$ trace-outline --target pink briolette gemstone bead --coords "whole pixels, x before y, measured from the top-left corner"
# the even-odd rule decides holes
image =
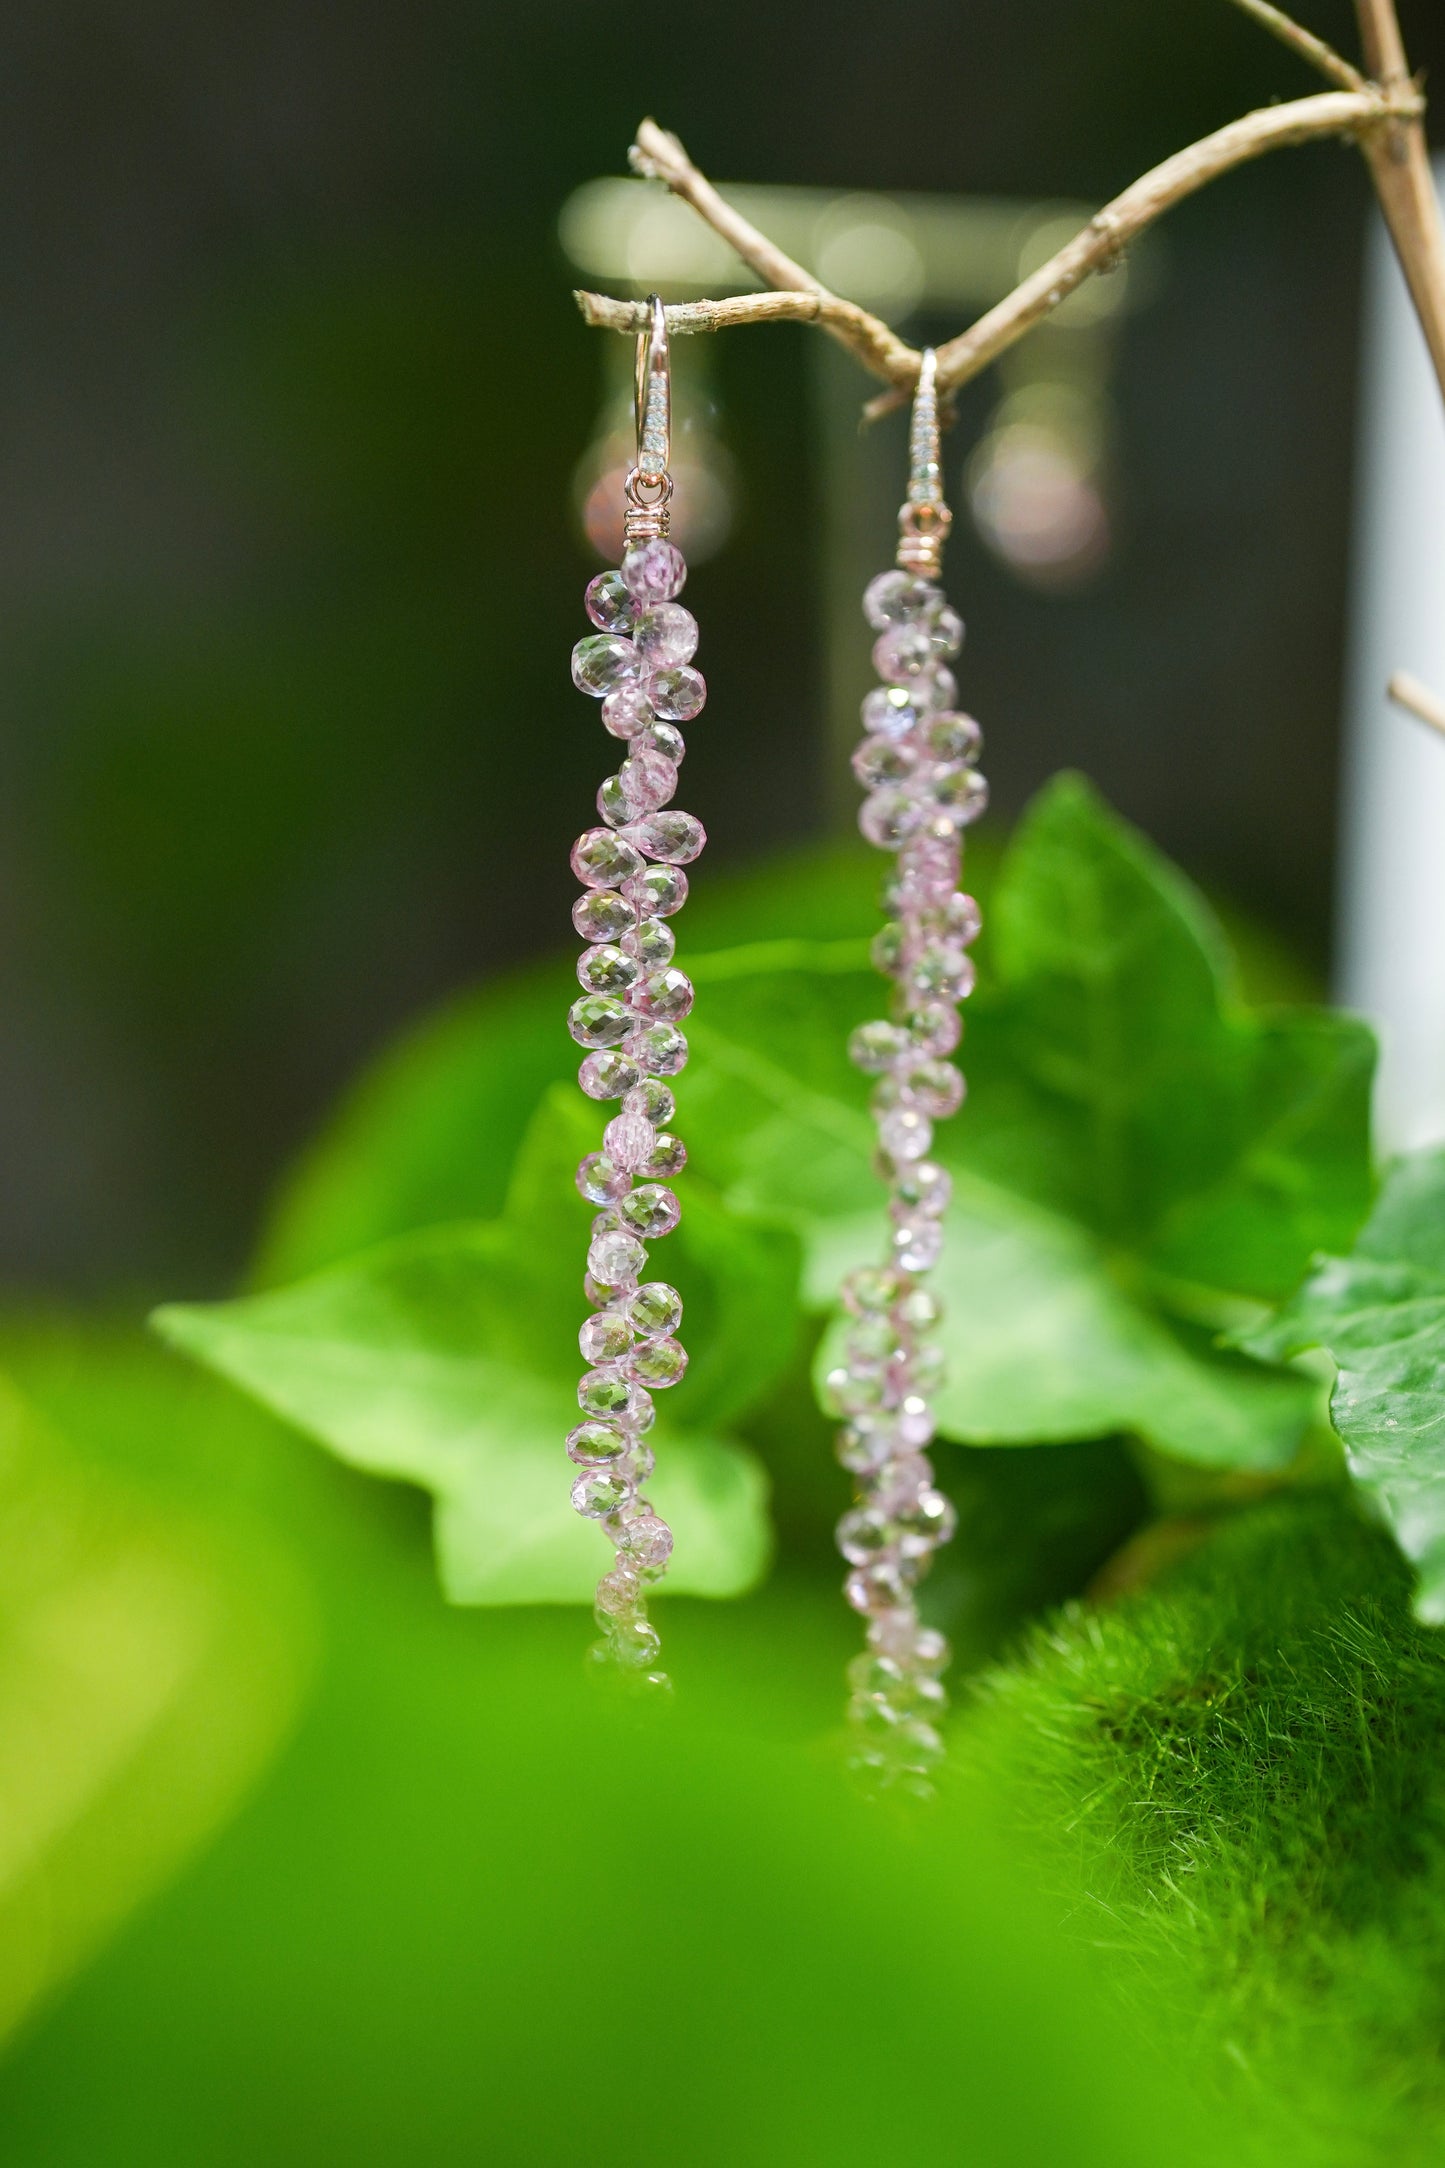
[[[676,546],[662,538],[654,538],[636,545],[626,552],[620,568],[621,579],[630,594],[643,606],[669,601],[680,593],[686,581],[687,569],[682,553]]]
[[[653,711],[641,681],[627,681],[618,685],[603,698],[601,713],[604,726],[615,738],[630,740],[646,730],[654,720]]]
[[[677,723],[690,721],[700,713],[706,701],[706,684],[702,674],[690,665],[683,664],[654,671],[645,681],[646,695],[655,714],[667,722]]]
[[[639,1114],[624,1111],[607,1124],[604,1134],[604,1147],[607,1158],[615,1165],[634,1174],[645,1167],[652,1153],[657,1133],[651,1122]]]

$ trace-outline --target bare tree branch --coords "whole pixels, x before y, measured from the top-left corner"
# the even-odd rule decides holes
[[[938,349],[939,391],[955,391],[1056,309],[1087,277],[1109,266],[1130,241],[1181,200],[1229,170],[1274,149],[1335,136],[1367,140],[1401,119],[1414,119],[1422,109],[1419,94],[1408,80],[1388,93],[1375,86],[1323,94],[1252,112],[1170,158],[1131,185],[1052,258],[966,332]],[[864,410],[870,419],[905,401],[916,381],[919,353],[872,313],[834,294],[734,210],[696,167],[677,138],[647,119],[640,126],[630,159],[636,171],[660,180],[694,209],[775,292],[675,305],[666,311],[669,330],[682,335],[775,321],[816,322],[889,387]],[[579,292],[577,301],[588,324],[627,332],[641,327],[637,304]],[[1251,14],[1265,0],[1248,0]]]

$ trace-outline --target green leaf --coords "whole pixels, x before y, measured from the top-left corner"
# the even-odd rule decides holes
[[[580,1278],[588,1215],[571,1181],[580,1149],[593,1141],[587,1111],[551,1094],[528,1132],[504,1220],[434,1229],[381,1246],[290,1287],[216,1306],[172,1306],[156,1314],[161,1333],[361,1469],[422,1484],[437,1497],[436,1534],[442,1583],[453,1600],[476,1604],[586,1601],[609,1554],[603,1536],[571,1511],[562,1440],[575,1421]],[[683,1298],[696,1306],[704,1353],[679,1392],[693,1429],[657,1426],[658,1467],[647,1491],[677,1536],[669,1586],[681,1593],[734,1596],[754,1584],[767,1564],[766,1482],[753,1455],[715,1431],[763,1392],[792,1352],[797,1245],[787,1232],[728,1218],[697,1184],[672,1248]]]
[[[1416,1612],[1429,1623],[1445,1623],[1445,1146],[1400,1159],[1388,1172],[1377,1204],[1349,1257],[1323,1257],[1302,1288],[1267,1325],[1240,1336],[1240,1345],[1264,1360],[1282,1360],[1316,1348],[1326,1350],[1336,1368],[1330,1415],[1344,1444],[1351,1474],[1377,1504],[1418,1573]]]

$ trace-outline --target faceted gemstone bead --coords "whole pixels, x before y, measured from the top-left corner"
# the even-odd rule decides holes
[[[609,1122],[604,1132],[604,1148],[610,1160],[619,1168],[635,1173],[645,1166],[651,1154],[657,1134],[651,1123],[641,1116],[624,1111]]]
[[[637,606],[616,569],[596,575],[588,584],[584,600],[587,614],[592,623],[603,632],[629,636],[633,630]]]
[[[603,1464],[615,1461],[626,1451],[631,1441],[627,1432],[618,1423],[592,1418],[579,1424],[567,1435],[566,1446],[569,1457],[579,1464]]]
[[[572,912],[574,928],[585,941],[596,943],[615,942],[632,931],[636,923],[635,909],[616,891],[608,889],[590,889],[577,899]]]
[[[908,620],[935,614],[942,604],[941,591],[935,586],[901,569],[891,569],[876,576],[865,589],[863,601],[864,614],[870,624],[880,631]]]
[[[928,628],[919,622],[906,622],[891,627],[880,635],[872,650],[873,663],[879,677],[890,683],[903,683],[916,677],[934,662],[935,652]]]
[[[914,682],[915,696],[921,699],[931,712],[940,712],[955,709],[957,704],[957,682],[953,673],[943,661],[937,661]]]
[[[577,976],[580,983],[588,992],[600,994],[623,994],[638,980],[641,971],[637,961],[618,946],[605,943],[587,948],[577,960]]]
[[[878,734],[865,737],[855,749],[851,757],[851,763],[855,777],[865,790],[872,790],[882,785],[899,783],[905,779],[917,761],[917,753],[910,741]]]
[[[694,989],[688,976],[679,968],[670,965],[650,975],[638,986],[633,1004],[637,1012],[646,1016],[674,1022],[682,1020],[690,1013],[694,1000]]]
[[[878,1124],[879,1140],[884,1149],[897,1161],[919,1160],[927,1155],[933,1139],[933,1124],[926,1114],[914,1107],[898,1106],[884,1114]]]
[[[910,1288],[901,1296],[895,1308],[894,1314],[902,1328],[913,1331],[926,1331],[939,1322],[942,1316],[942,1307],[933,1291],[922,1287]],[[931,1162],[919,1162],[911,1172],[920,1178],[926,1173],[931,1176],[944,1174],[944,1170],[937,1168]],[[951,1191],[951,1178],[946,1177]]]
[[[617,1229],[596,1236],[591,1243],[587,1262],[590,1276],[599,1288],[610,1290],[625,1288],[636,1282],[646,1263],[645,1246],[629,1233]]]
[[[639,1500],[618,1510],[610,1531],[621,1555],[644,1572],[656,1572],[665,1567],[673,1548],[672,1530],[644,1501]]]
[[[909,1068],[902,1077],[903,1087],[923,1112],[935,1118],[945,1118],[956,1111],[965,1096],[965,1081],[960,1071],[950,1063],[940,1060],[929,1060]]]
[[[878,1418],[860,1414],[840,1429],[835,1440],[836,1455],[843,1467],[856,1474],[867,1475],[874,1473],[886,1459],[891,1448],[891,1430]]]
[[[641,1171],[651,1178],[671,1178],[682,1171],[687,1162],[687,1151],[682,1139],[674,1134],[664,1131],[657,1134],[651,1151]]]
[[[595,801],[597,809],[604,821],[616,828],[624,827],[634,816],[634,810],[627,797],[620,775],[614,775],[605,779],[598,790]]]
[[[903,789],[895,786],[877,790],[866,799],[859,811],[858,822],[861,831],[867,840],[884,849],[896,849],[914,832],[923,817],[922,809],[915,798]]]
[[[840,1366],[827,1374],[824,1381],[824,1397],[832,1412],[840,1417],[849,1417],[872,1412],[882,1406],[884,1389],[882,1379],[876,1374],[857,1374],[848,1368]]]
[[[903,739],[924,720],[929,710],[927,697],[928,687],[915,682],[907,686],[891,685],[875,688],[866,695],[862,703],[861,713],[865,730],[870,734],[896,739]]]
[[[988,789],[986,781],[975,769],[962,769],[940,775],[928,785],[927,795],[932,805],[947,815],[954,824],[961,827],[970,824],[982,815],[988,804]]]
[[[671,762],[676,769],[685,757],[686,746],[682,733],[675,724],[660,718],[655,718],[633,739],[634,750],[655,752]]]
[[[588,1371],[580,1380],[577,1391],[578,1404],[584,1414],[623,1421],[633,1415],[636,1396],[632,1385],[617,1369],[602,1367]]]
[[[653,916],[666,918],[676,914],[686,902],[689,888],[688,877],[680,866],[671,864],[645,866],[638,853],[638,870],[623,885],[623,893],[643,917]]]
[[[687,1367],[688,1359],[686,1351],[676,1339],[666,1337],[640,1344],[634,1351],[628,1363],[628,1375],[640,1384],[653,1389],[664,1389],[679,1382]]]
[[[972,896],[962,893],[956,893],[948,899],[943,911],[943,929],[953,941],[965,947],[976,938],[981,928],[981,915],[978,904]]]
[[[629,1477],[634,1488],[638,1487],[649,1478],[655,1469],[656,1457],[652,1448],[642,1440],[635,1440],[630,1446],[626,1456],[618,1465]]]
[[[951,1651],[946,1637],[935,1628],[919,1626],[914,1636],[911,1652],[912,1667],[916,1670],[935,1675],[945,1669],[950,1659]]]
[[[657,1079],[649,1077],[640,1081],[628,1092],[623,1104],[623,1113],[640,1115],[656,1128],[661,1128],[671,1121],[675,1112],[675,1101],[672,1092]]]
[[[679,1073],[686,1064],[688,1056],[688,1044],[684,1034],[673,1024],[658,1020],[632,1032],[627,1041],[628,1053],[642,1070],[652,1076],[670,1076]]]
[[[845,1596],[851,1607],[864,1615],[881,1608],[892,1607],[907,1597],[911,1584],[900,1563],[885,1557],[855,1568],[847,1577],[844,1586]]]
[[[892,921],[886,923],[875,935],[870,946],[870,956],[874,966],[878,971],[888,976],[896,975],[902,965],[904,949],[904,929],[900,922]]]
[[[656,1661],[661,1651],[661,1640],[656,1630],[646,1618],[635,1616],[620,1621],[608,1637],[615,1658],[630,1670],[648,1670]]]
[[[918,1215],[937,1218],[945,1212],[952,1193],[952,1178],[946,1169],[935,1162],[923,1158],[901,1168],[895,1185],[894,1202],[897,1217],[901,1219]]]
[[[845,1277],[841,1289],[843,1304],[856,1317],[886,1315],[903,1290],[897,1274],[887,1269],[868,1266],[855,1269]]]
[[[675,792],[678,779],[676,765],[657,752],[635,750],[619,771],[617,780],[627,819],[634,820],[665,805]]]
[[[586,831],[574,845],[570,861],[574,874],[585,887],[616,889],[636,878],[643,870],[645,862],[639,852],[628,842],[607,827]]]
[[[926,1001],[904,1009],[900,1022],[911,1042],[915,1052],[925,1056],[940,1057],[953,1051],[961,1041],[963,1026],[957,1008],[949,1001]]]
[[[681,1320],[683,1308],[681,1297],[667,1282],[648,1282],[639,1288],[627,1304],[626,1314],[630,1325],[643,1340],[657,1339],[674,1333]]]
[[[976,968],[964,949],[955,943],[931,942],[924,945],[912,962],[909,973],[909,986],[918,996],[926,997],[943,996],[956,1002],[965,998],[972,989],[976,979]]]
[[[673,864],[688,864],[701,853],[706,841],[705,829],[696,818],[681,811],[669,810],[654,813],[630,825],[627,832],[629,840],[649,858]]]
[[[927,1488],[921,1491],[914,1502],[898,1511],[894,1517],[906,1549],[911,1545],[921,1545],[929,1549],[934,1549],[949,1541],[956,1530],[957,1516],[951,1501],[940,1490]]]
[[[571,1503],[578,1513],[591,1519],[604,1519],[623,1505],[631,1494],[630,1487],[624,1476],[609,1469],[598,1468],[586,1470],[575,1479],[571,1491]]]
[[[620,568],[621,579],[630,594],[644,607],[673,599],[681,592],[686,580],[686,565],[681,550],[663,538],[652,538],[628,548]]]
[[[636,1609],[642,1598],[642,1585],[636,1572],[620,1562],[598,1582],[595,1599],[600,1624],[628,1614]]]
[[[934,656],[949,658],[957,655],[963,642],[964,628],[962,619],[952,607],[944,603],[928,617],[928,630]]]
[[[676,602],[664,602],[645,609],[637,619],[634,638],[650,672],[690,663],[698,646],[698,626],[690,611]]]
[[[945,1752],[944,1741],[936,1729],[926,1721],[911,1718],[900,1721],[893,1735],[895,1749],[908,1767],[921,1770],[934,1768],[943,1760]]]
[[[942,1253],[943,1243],[943,1225],[938,1219],[921,1217],[898,1224],[893,1233],[893,1253],[900,1266],[910,1272],[924,1272],[936,1265]]]
[[[598,1204],[612,1203],[624,1197],[629,1189],[631,1178],[627,1169],[619,1166],[604,1153],[597,1152],[584,1157],[577,1170],[576,1185],[585,1199]]]
[[[625,1002],[615,996],[585,995],[573,1004],[568,1015],[568,1029],[574,1040],[586,1048],[602,1048],[616,1045],[626,1037],[635,1022]]]
[[[664,919],[651,917],[637,922],[623,938],[622,945],[628,955],[636,959],[642,969],[650,973],[670,963],[675,952],[675,935]]]
[[[588,1318],[579,1330],[579,1348],[585,1360],[591,1365],[620,1361],[630,1353],[633,1341],[632,1327],[622,1310],[602,1309]]]
[[[935,1435],[936,1425],[933,1413],[926,1400],[920,1394],[906,1394],[899,1404],[896,1417],[896,1427],[900,1443],[919,1449],[927,1446]]]
[[[621,1097],[636,1088],[640,1073],[635,1063],[626,1055],[612,1048],[591,1053],[579,1067],[579,1084],[586,1095],[596,1101]]]
[[[866,1074],[881,1075],[912,1049],[908,1033],[899,1026],[883,1021],[874,1021],[858,1026],[850,1036],[848,1043],[849,1058],[855,1066]]]
[[[604,726],[614,737],[631,741],[648,730],[653,720],[653,713],[641,680],[629,680],[619,684],[604,697],[601,713]]]
[[[656,714],[662,719],[675,723],[687,722],[700,713],[706,701],[706,684],[700,672],[690,665],[675,665],[653,672],[646,680],[647,697]]]
[[[677,1224],[680,1214],[680,1206],[676,1195],[663,1184],[647,1183],[634,1188],[621,1202],[619,1208],[623,1221],[636,1234],[646,1239],[660,1238],[670,1232]]]
[[[925,722],[920,733],[922,751],[927,758],[938,762],[952,764],[968,764],[976,759],[982,747],[982,730],[973,718],[963,714],[946,712],[931,717]]]
[[[847,1367],[855,1374],[881,1368],[904,1351],[891,1317],[874,1317],[856,1322],[847,1339]]]
[[[600,699],[620,684],[640,679],[644,669],[643,658],[632,640],[618,635],[598,633],[584,638],[574,646],[571,666],[573,682],[578,689]]]
[[[865,1564],[889,1548],[892,1538],[890,1526],[882,1515],[865,1507],[845,1515],[838,1525],[837,1532],[838,1548],[851,1564]]]

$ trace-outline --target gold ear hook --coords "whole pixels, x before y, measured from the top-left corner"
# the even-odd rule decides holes
[[[952,523],[952,514],[944,500],[940,454],[941,435],[936,386],[937,353],[929,347],[922,354],[910,423],[910,470],[906,501],[899,513],[900,540],[896,557],[898,568],[932,580],[940,575],[942,550]]]
[[[664,311],[659,295],[647,296],[648,325],[637,337],[635,371],[636,461],[624,484],[628,505],[623,532],[628,543],[667,534],[670,518],[670,415],[671,393],[669,344]]]

